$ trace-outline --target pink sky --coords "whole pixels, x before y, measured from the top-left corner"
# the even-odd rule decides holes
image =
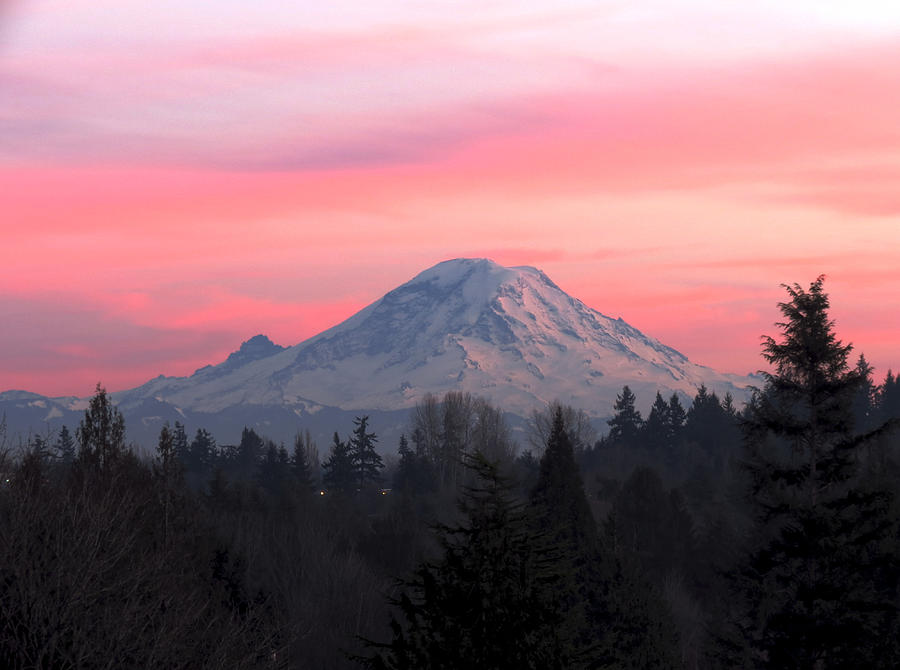
[[[0,5],[0,315],[0,389],[20,388],[51,395],[89,395],[99,379],[112,390],[135,386],[158,374],[182,375],[223,358],[256,332],[288,346],[328,328],[437,261],[460,256],[488,256],[505,265],[535,265],[591,307],[632,324],[702,364],[738,373],[760,369],[759,336],[773,333],[782,281],[807,284],[824,272],[840,337],[867,355],[879,376],[900,366],[900,8],[880,1],[758,2],[734,11],[705,0],[425,2],[375,0],[327,3],[100,0],[15,0]]]

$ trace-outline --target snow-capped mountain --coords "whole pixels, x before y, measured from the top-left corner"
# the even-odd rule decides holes
[[[281,406],[303,416],[324,406],[352,410],[396,410],[411,407],[426,394],[460,390],[487,397],[502,409],[524,416],[554,398],[598,416],[610,415],[616,394],[628,383],[642,405],[650,405],[657,390],[693,395],[700,383],[742,401],[753,378],[722,374],[689,361],[686,357],[620,320],[607,317],[566,294],[541,271],[531,267],[505,268],[487,259],[457,259],[440,263],[411,279],[340,324],[286,350],[258,334],[221,364],[203,368],[186,378],[159,377],[138,388],[114,395],[124,407],[151,400],[196,412],[215,413],[237,406]]]

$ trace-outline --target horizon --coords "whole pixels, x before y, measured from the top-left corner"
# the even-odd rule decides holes
[[[874,364],[876,381],[900,365],[895,353],[900,336],[900,198],[895,183],[900,166],[900,9],[879,3],[774,3],[722,10],[700,0],[648,3],[639,11],[612,2],[501,2],[469,11],[417,3],[344,3],[302,9],[276,0],[251,13],[239,3],[158,5],[45,0],[0,8],[0,93],[5,141],[0,147],[0,186],[5,200],[0,295],[7,326],[0,330],[0,391],[19,389],[53,397],[91,395],[98,381],[112,392],[137,386],[159,375],[182,376],[223,360],[257,332],[289,347],[332,327],[435,263],[456,257],[487,257],[504,266],[537,266],[569,295],[720,372],[745,374],[765,368],[759,338],[775,334],[784,284],[807,286],[823,273],[838,337]]]

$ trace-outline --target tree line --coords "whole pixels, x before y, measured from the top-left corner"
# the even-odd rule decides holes
[[[597,439],[584,412],[558,404],[533,412],[527,449],[519,449],[499,407],[461,391],[423,398],[411,412],[408,429],[387,464],[363,415],[343,440],[336,431],[323,459],[309,434],[299,432],[289,449],[246,427],[238,444],[220,446],[202,427],[190,438],[181,424],[162,427],[154,459],[140,459],[125,441],[125,422],[100,385],[78,429],[33,439],[18,453],[3,449],[0,497],[0,663],[8,667],[292,667],[315,668],[802,668],[897,667],[900,663],[900,513],[896,422],[900,414],[900,380],[889,372],[881,385],[863,356],[850,363],[851,348],[838,340],[829,314],[822,277],[808,287],[788,286],[777,337],[764,340],[763,355],[771,367],[762,389],[742,408],[701,386],[690,401],[657,395],[645,419],[627,385],[617,397],[607,435]]]

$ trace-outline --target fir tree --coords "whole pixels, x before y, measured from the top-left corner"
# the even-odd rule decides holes
[[[897,557],[889,544],[897,529],[889,514],[891,500],[887,491],[866,489],[858,477],[859,450],[864,440],[853,437],[852,404],[862,381],[859,371],[848,368],[850,346],[838,341],[828,314],[829,301],[820,276],[806,291],[798,285],[785,286],[791,300],[778,305],[786,320],[777,324],[783,339],[765,338],[762,353],[775,372],[765,373],[766,387],[752,399],[745,425],[752,498],[757,518],[757,540],[737,583],[737,594],[743,597],[743,616],[737,619],[731,650],[759,668],[852,668],[896,667],[900,661],[889,641],[896,636]]]
[[[414,450],[410,448],[406,436],[402,434],[399,441],[398,452],[400,458],[393,479],[393,488],[412,496],[419,496],[430,492],[434,490],[437,482],[434,470],[421,448]]]
[[[63,425],[60,430],[56,441],[53,446],[57,458],[63,463],[68,464],[73,462],[75,458],[75,443],[67,426]]]
[[[176,456],[183,466],[187,465],[189,458],[189,444],[184,425],[177,420],[174,424],[173,437],[173,449]]]
[[[309,455],[311,442],[308,431],[306,434],[306,439],[298,432],[295,436],[290,465],[298,491],[305,495],[312,492],[316,483],[310,462]]]
[[[560,632],[571,656],[584,662],[591,647],[595,645],[592,626],[585,611],[586,593],[590,587],[587,568],[588,564],[595,559],[599,548],[597,528],[585,495],[581,475],[575,460],[574,450],[565,427],[562,408],[557,406],[554,412],[552,425],[540,463],[538,480],[530,496],[529,511],[534,524],[539,544],[548,555],[554,558],[554,588],[561,612]]]
[[[669,406],[664,400],[660,392],[657,392],[655,399],[647,418],[642,427],[642,444],[653,451],[660,451],[668,447],[668,422]]]
[[[195,480],[210,473],[212,469],[215,457],[216,449],[216,441],[210,432],[202,428],[198,428],[197,432],[188,449],[188,456],[187,469],[191,474],[195,475]]]
[[[873,369],[861,352],[857,362],[855,371],[860,381],[859,385],[853,397],[852,405],[853,421],[857,432],[865,432],[875,427],[877,420],[875,413],[875,400],[876,390],[872,377]]]
[[[677,394],[673,393],[669,399],[666,428],[667,434],[667,441],[670,449],[676,448],[682,438],[686,420],[686,412]]]
[[[357,480],[352,458],[348,445],[340,440],[337,432],[334,432],[330,455],[323,464],[323,483],[328,492],[349,493],[355,489]]]
[[[125,423],[121,412],[114,406],[105,389],[98,382],[95,395],[90,401],[89,406],[76,432],[79,448],[78,458],[81,463],[104,469],[123,454],[125,450]]]
[[[251,481],[256,477],[257,471],[260,461],[263,457],[266,446],[264,440],[252,429],[245,426],[242,431],[241,440],[238,446],[236,457],[236,461],[237,473],[239,478],[247,481]]]
[[[614,407],[615,412],[614,417],[607,422],[610,427],[609,437],[610,441],[624,443],[630,445],[635,444],[643,423],[640,412],[635,407],[636,398],[629,387],[625,385],[621,393],[617,397]]]
[[[374,433],[367,433],[368,416],[354,418],[355,428],[348,442],[348,448],[357,488],[361,491],[380,480],[380,472],[384,467],[382,459],[375,449],[377,437]]]
[[[414,669],[451,670],[478,668],[484,670],[549,670],[573,667],[557,631],[557,613],[548,588],[551,578],[545,558],[535,551],[534,540],[521,505],[514,502],[512,485],[499,474],[497,467],[476,453],[470,464],[477,479],[473,486],[467,487],[458,505],[462,521],[457,525],[435,527],[443,554],[436,562],[420,564],[412,579],[402,583],[403,594],[392,602],[398,611],[390,623],[394,638],[388,643],[371,645],[380,651],[364,661],[369,668],[400,670]]]

